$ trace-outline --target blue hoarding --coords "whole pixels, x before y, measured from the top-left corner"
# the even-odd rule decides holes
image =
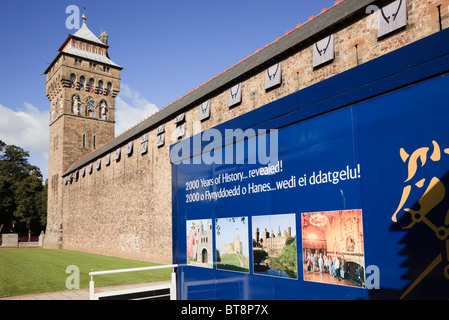
[[[448,32],[442,32],[272,103],[172,146],[171,152],[173,179],[173,261],[181,265],[178,271],[178,294],[180,299],[418,299],[447,299],[449,290],[449,195],[445,193],[449,184],[449,135],[446,127],[449,122]]]

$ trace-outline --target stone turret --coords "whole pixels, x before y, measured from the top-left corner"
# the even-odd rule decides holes
[[[99,40],[105,44],[106,46],[108,43],[108,36],[106,32],[104,30],[99,37]]]

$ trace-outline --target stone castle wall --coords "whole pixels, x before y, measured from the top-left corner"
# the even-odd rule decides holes
[[[169,156],[169,146],[179,141],[176,135],[175,114],[162,122],[165,126],[165,146],[157,147],[156,126],[145,132],[140,132],[121,145],[121,157],[119,161],[113,160],[116,148],[108,150],[101,155],[101,167],[97,171],[95,158],[92,174],[86,171],[84,178],[80,175],[62,186],[63,192],[63,248],[171,264],[172,258],[172,193],[171,166]],[[333,61],[319,68],[313,68],[313,44],[309,43],[299,50],[287,54],[280,60],[282,69],[282,84],[276,88],[268,91],[264,89],[265,69],[249,76],[242,80],[242,103],[232,108],[228,107],[228,90],[223,90],[210,97],[211,117],[207,120],[199,122],[200,103],[185,110],[186,132],[185,137],[191,136],[255,109],[392,51],[430,35],[440,30],[440,15],[442,28],[449,26],[449,0],[437,1],[407,0],[408,22],[405,28],[381,39],[377,39],[377,25],[378,13],[360,15],[349,23],[329,32],[334,34],[335,56]],[[144,133],[148,133],[148,150],[145,154],[140,153],[141,138]],[[133,141],[133,154],[125,155],[128,141]],[[105,158],[108,152],[111,156],[110,164],[106,167]],[[75,168],[80,172],[81,168]]]

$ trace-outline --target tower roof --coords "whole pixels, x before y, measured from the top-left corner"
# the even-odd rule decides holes
[[[86,59],[105,64],[116,67],[122,68],[107,57],[107,56],[95,53],[94,53],[84,50],[77,48],[71,47],[69,48],[64,50],[61,52],[71,55]]]
[[[103,45],[105,44],[99,40],[89,29],[86,24],[86,19],[83,19],[83,23],[81,27],[73,36],[76,37],[93,42]]]
[[[87,27],[86,22],[87,18],[83,13],[82,20],[83,18],[83,23],[80,29],[73,34],[74,35],[70,34],[63,43],[58,50],[59,54],[58,55],[49,66],[43,74],[47,74],[50,69],[59,58],[62,54],[66,54],[74,56],[105,64],[122,69],[122,68],[111,60],[107,54],[107,50],[109,47],[106,43],[102,41]],[[98,52],[94,52],[79,48],[72,45],[70,41],[73,37],[83,42],[86,42],[94,45],[95,46],[101,47],[106,49],[106,54]],[[101,35],[107,38],[105,31]]]

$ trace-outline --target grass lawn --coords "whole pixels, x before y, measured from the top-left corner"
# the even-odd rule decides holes
[[[75,273],[69,271],[66,273],[67,267],[73,265],[78,267],[80,272],[80,289],[88,288],[90,279],[88,274],[91,270],[98,271],[154,266],[158,264],[141,261],[124,259],[85,253],[64,250],[44,249],[38,248],[34,249],[0,249],[0,297],[7,297],[38,293],[62,291],[67,290],[66,285],[67,278]],[[171,269],[162,269],[160,270],[144,271],[107,275],[94,276],[95,287],[99,287],[146,282],[171,280]]]
[[[237,254],[231,254],[225,254],[221,255],[221,262],[217,263],[217,269],[227,270],[243,272],[249,272],[249,269],[241,266],[240,263],[240,259],[239,259]]]

